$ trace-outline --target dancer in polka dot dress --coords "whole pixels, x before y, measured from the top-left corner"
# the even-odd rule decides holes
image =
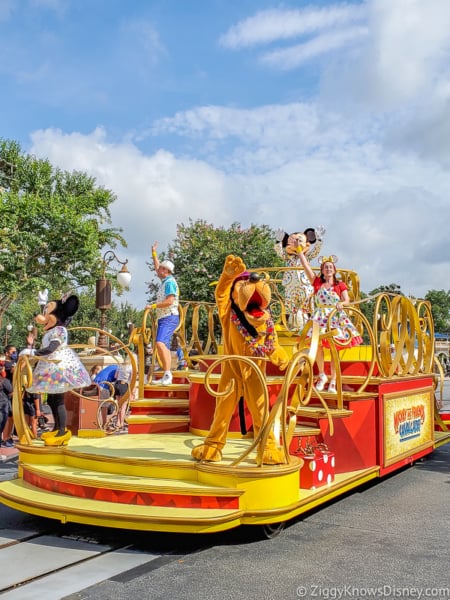
[[[314,310],[311,319],[318,323],[321,335],[330,329],[335,329],[334,341],[338,350],[358,345],[363,342],[359,332],[343,309],[350,302],[346,283],[336,280],[336,267],[337,257],[333,255],[319,258],[321,275],[316,276],[304,254],[300,252],[299,256],[305,271],[314,289]],[[315,386],[317,390],[322,391],[329,380],[324,371],[324,360],[323,347],[329,347],[329,341],[324,339],[318,349],[317,356],[317,363],[319,370],[319,376]],[[328,388],[329,393],[336,393],[335,366],[332,361],[331,366],[331,378]]]

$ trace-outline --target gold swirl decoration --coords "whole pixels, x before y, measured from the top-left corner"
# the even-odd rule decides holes
[[[26,421],[23,406],[23,397],[24,389],[30,385],[32,381],[32,371],[33,365],[37,362],[37,358],[26,355],[21,355],[18,359],[13,375],[13,393],[12,410],[15,430],[21,444],[27,445],[31,445],[34,438]]]
[[[255,362],[256,359],[238,355],[228,355],[222,356],[210,364],[205,374],[204,385],[207,392],[212,396],[216,398],[225,397],[233,391],[236,384],[234,379],[229,380],[224,390],[220,391],[213,388],[210,383],[212,373],[217,372],[217,368],[228,362],[237,364],[238,363],[247,365],[250,369],[254,371],[259,381],[263,395],[264,409],[261,421],[262,425],[260,430],[249,447],[229,465],[235,466],[242,462],[251,452],[257,448],[257,462],[258,466],[262,466],[262,458],[264,447],[261,443],[262,439],[268,440],[265,434],[268,420],[269,404],[269,397],[264,374]],[[266,360],[258,358],[257,361]]]
[[[294,435],[297,422],[297,412],[299,407],[308,405],[312,395],[313,383],[313,373],[314,357],[304,352],[297,352],[292,357],[287,367],[282,387],[272,408],[266,425],[262,433],[261,448],[265,447],[269,434],[272,429],[276,432],[276,437],[280,439],[286,462],[289,462],[291,458],[289,448]],[[328,407],[321,396],[319,397],[329,419],[331,434],[333,433],[333,423]],[[292,394],[292,385],[295,386]]]
[[[143,327],[134,329],[136,336],[140,336],[144,344],[149,344],[154,337],[155,329],[156,323],[155,325],[155,320],[153,317],[153,312],[149,307],[144,310],[142,326]],[[151,322],[150,326],[146,325],[150,314],[151,318]]]
[[[297,347],[299,351],[309,347],[308,355],[315,360],[319,343],[326,339],[329,345],[330,359],[335,364],[337,396],[336,394],[337,409],[343,408],[342,377],[339,354],[334,339],[336,332],[331,325],[332,320],[337,311],[336,308],[329,314],[325,333],[321,334],[317,322],[309,321],[299,336]],[[358,322],[357,328],[362,338],[365,334],[366,335],[372,348],[375,347],[375,339],[373,331],[368,320],[365,316],[357,307],[359,301],[355,301],[345,307],[345,311],[355,326]],[[359,393],[364,391],[369,383],[375,369],[376,361],[376,354],[372,352],[368,363],[368,367],[363,380],[355,391]],[[351,334],[346,343],[340,342],[341,347],[351,347]],[[316,393],[323,405],[326,404],[320,392],[316,390]]]
[[[67,330],[70,331],[81,330],[106,335],[117,344],[117,349],[125,352],[128,356],[132,366],[132,375],[127,392],[121,398],[119,402],[114,399],[114,387],[109,383],[110,397],[100,401],[95,397],[83,395],[82,391],[71,390],[69,391],[80,398],[98,403],[97,416],[97,424],[100,429],[108,433],[113,433],[116,428],[114,424],[123,404],[129,400],[130,390],[134,389],[137,379],[137,366],[130,348],[130,343],[124,344],[120,339],[105,331],[92,327],[74,327]],[[21,355],[18,360],[13,377],[13,417],[17,435],[21,444],[31,445],[34,438],[26,421],[23,406],[23,391],[32,384],[33,372],[33,367],[38,361],[51,362],[56,362],[44,356],[35,356]],[[72,344],[68,346],[75,350],[79,349],[88,350],[99,355],[109,355],[113,361],[117,362],[114,356],[107,350],[91,344]],[[104,407],[108,404],[113,406],[113,412],[104,419]]]
[[[375,345],[381,374],[386,377],[412,375],[431,372],[434,361],[434,326],[429,303],[424,301],[418,301],[417,305],[408,297],[397,295],[392,297],[388,294],[382,293],[376,297],[373,327],[378,344]]]
[[[270,282],[272,297],[271,309],[277,322],[281,324],[286,331],[290,330],[294,333],[298,333],[298,329],[289,325],[289,315],[286,307],[285,290],[283,283],[283,278],[286,273],[299,274],[303,272],[303,267],[287,266],[282,267],[272,267],[261,269],[249,269],[250,272],[257,272]],[[344,269],[338,269],[339,279],[347,285],[350,301],[358,301],[360,297],[360,282],[359,277],[356,272]],[[359,319],[359,313],[355,313],[355,325],[358,329],[360,324]],[[313,271],[320,276],[320,269],[313,267]]]
[[[293,364],[301,365],[302,358],[306,353],[308,360],[308,368],[296,374],[296,381],[298,378],[298,384],[289,406],[286,399],[287,412],[290,414],[297,411],[298,407],[307,406],[311,400],[313,387],[313,367],[315,362],[320,341],[320,328],[317,322],[311,320],[304,329],[299,339],[297,346],[298,352],[293,358]],[[334,425],[328,405],[320,391],[315,390],[317,396],[326,413],[330,429],[330,435],[334,434]],[[288,443],[290,444],[294,433],[295,423],[293,427],[289,423],[288,434]],[[287,370],[287,386],[290,386],[289,379],[291,366]],[[340,369],[337,369],[337,377],[340,376]]]
[[[115,393],[114,386],[107,382],[103,382],[108,386],[110,397],[103,399],[98,399],[94,397],[84,395],[76,390],[71,390],[71,393],[81,398],[99,403],[98,404],[97,413],[97,427],[110,435],[118,429],[116,423],[121,407],[128,402],[132,390],[134,390],[137,380],[138,366],[136,363],[134,354],[131,350],[130,346],[133,342],[134,334],[130,333],[130,339],[126,345],[117,337],[103,330],[92,327],[72,327],[68,331],[82,330],[98,333],[99,336],[104,335],[108,336],[110,340],[115,342],[115,352],[122,351],[126,354],[132,368],[132,375],[126,393],[117,401],[114,397]],[[93,349],[94,353],[99,355],[103,354],[109,356],[112,361],[119,364],[113,353],[106,349],[90,345],[89,347]],[[86,348],[86,344],[71,344],[70,347],[75,350]],[[112,407],[112,412],[105,417],[104,416],[107,407]]]
[[[218,350],[216,339],[220,326],[217,313],[216,303],[212,303],[189,301],[180,304],[183,324],[179,332],[180,338],[186,349],[189,363],[189,352],[194,349],[200,354],[217,354]],[[200,337],[200,330],[204,330],[207,339],[203,342]]]
[[[415,303],[415,308],[418,315],[421,335],[422,351],[422,360],[421,371],[427,373],[432,371],[435,360],[435,339],[434,322],[431,310],[431,305],[428,301],[420,300]]]

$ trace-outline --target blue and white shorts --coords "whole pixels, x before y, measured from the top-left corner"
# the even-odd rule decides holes
[[[179,323],[179,315],[169,315],[158,320],[158,325],[157,329],[156,342],[161,342],[165,344],[170,351],[171,342],[173,334]]]

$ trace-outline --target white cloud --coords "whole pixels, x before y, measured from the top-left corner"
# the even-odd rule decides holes
[[[427,83],[432,83],[440,66],[448,61],[450,46],[449,32],[450,24],[450,4],[445,0],[398,0],[394,2],[387,0],[374,1],[371,13],[373,32],[374,32],[371,61],[383,82],[392,90],[406,98],[417,92]]]
[[[433,97],[436,90],[449,81],[450,36],[448,34],[450,27],[450,3],[446,0],[395,0],[374,0],[368,4],[368,25],[370,32],[358,50],[351,55],[345,54],[345,63],[338,55],[326,71],[323,85],[335,99],[337,94],[341,102],[351,100],[356,101],[367,110],[382,110],[387,111],[404,108],[409,103],[415,102],[423,105],[423,111]]]
[[[260,63],[283,70],[291,70],[316,57],[329,52],[346,46],[350,43],[361,39],[367,36],[369,30],[365,27],[354,27],[339,31],[320,35],[304,43],[284,48],[279,49],[263,54],[260,59]]]
[[[450,210],[446,202],[449,174],[435,164],[387,152],[380,144],[347,142],[346,148],[332,142],[301,156],[294,155],[283,164],[261,173],[249,172],[244,175],[231,172],[226,175],[201,161],[178,159],[168,152],[160,151],[146,157],[132,144],[110,144],[100,129],[87,136],[49,130],[34,133],[31,151],[66,169],[81,169],[95,176],[98,183],[112,189],[119,198],[112,208],[113,224],[123,227],[130,248],[123,251],[130,260],[133,279],[131,299],[138,307],[145,303],[145,283],[150,277],[146,267],[151,243],[158,238],[162,249],[176,236],[176,224],[198,218],[220,225],[238,221],[247,227],[251,222],[294,230],[322,224],[327,228],[326,249],[340,255],[342,267],[359,271],[365,292],[385,283],[398,282],[405,291],[422,295],[429,289],[442,287],[441,277],[434,269],[436,258],[448,265],[450,256],[442,256],[443,238],[450,225]],[[439,228],[435,223],[439,213]]]
[[[145,284],[152,276],[145,263],[149,260],[151,244],[158,239],[162,251],[176,236],[176,224],[198,218],[217,223],[230,223],[224,193],[225,180],[222,174],[205,163],[194,160],[177,160],[168,152],[160,151],[151,156],[145,156],[136,147],[129,144],[114,144],[107,141],[105,132],[100,128],[88,135],[78,133],[66,134],[57,130],[38,131],[33,134],[31,152],[37,156],[48,158],[51,163],[67,170],[81,170],[95,177],[98,184],[112,190],[117,196],[117,201],[111,206],[111,215],[114,226],[123,228],[129,248],[119,251],[130,260],[130,271],[134,270],[131,297],[136,306],[141,307],[145,304]]]
[[[295,157],[301,156],[317,146],[318,138],[322,148],[340,144],[345,145],[349,139],[354,139],[357,134],[342,127],[339,117],[331,112],[323,113],[318,105],[303,103],[289,103],[291,104],[262,106],[251,109],[242,109],[217,106],[201,107],[178,113],[171,118],[165,118],[156,122],[149,133],[156,135],[163,133],[170,133],[192,138],[200,154],[202,147],[212,141],[218,143],[219,152],[223,145],[232,144],[232,150],[225,155],[222,151],[217,158],[223,169],[241,172],[270,170]],[[212,152],[208,151],[208,160],[214,160]]]
[[[449,287],[442,274],[450,270],[450,252],[447,239],[450,226],[448,195],[450,188],[449,96],[450,4],[445,0],[370,0],[362,6],[343,5],[340,22],[336,12],[313,11],[316,19],[292,21],[290,28],[286,10],[275,12],[283,20],[269,19],[262,12],[232,28],[221,42],[236,48],[288,39],[307,33],[321,34],[300,46],[312,56],[326,51],[324,41],[348,34],[366,10],[368,35],[360,37],[358,45],[344,43],[327,44],[330,59],[321,75],[321,95],[302,102],[281,100],[245,109],[217,105],[192,108],[158,120],[137,139],[153,136],[157,143],[169,135],[183,137],[183,158],[163,148],[146,156],[134,143],[110,142],[106,131],[99,128],[88,135],[48,130],[33,133],[31,151],[66,169],[82,169],[119,196],[112,208],[114,226],[123,226],[133,279],[132,303],[141,308],[145,302],[145,284],[151,274],[146,267],[151,243],[158,238],[162,249],[176,236],[176,224],[199,218],[224,226],[238,220],[246,228],[251,222],[294,230],[321,224],[327,228],[324,251],[340,255],[340,266],[358,271],[364,292],[386,283],[399,283],[404,292],[421,296],[429,290]]]
[[[220,38],[219,42],[222,46],[234,49],[269,43],[279,40],[284,40],[319,31],[332,27],[337,27],[363,19],[366,11],[364,6],[343,3],[322,8],[308,8],[297,10],[268,10],[259,12],[254,16],[246,19],[233,26]]]

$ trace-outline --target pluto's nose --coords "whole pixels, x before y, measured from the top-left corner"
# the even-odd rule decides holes
[[[250,276],[249,281],[253,283],[259,282],[261,278],[259,274],[255,272],[254,272],[250,274]]]

